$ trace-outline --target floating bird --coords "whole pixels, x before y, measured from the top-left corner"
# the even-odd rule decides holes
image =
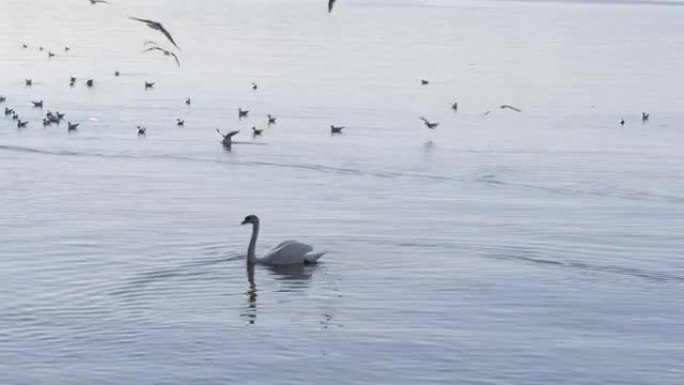
[[[502,105],[501,104],[500,109],[509,109],[519,113],[523,111],[522,110],[518,108],[508,105]]]
[[[45,118],[42,119],[43,127],[47,127],[47,126],[51,125],[52,122],[49,120]]]
[[[438,127],[439,123],[437,122],[431,122],[424,117],[420,117],[420,118],[424,123],[426,127],[430,129],[434,129]]]
[[[252,82],[252,89],[256,91],[258,89],[258,85],[254,82]]]
[[[263,257],[259,258],[255,257],[255,252],[256,244],[259,232],[259,218],[255,215],[249,215],[243,219],[242,225],[248,224],[252,224],[252,234],[247,253],[247,265],[251,266],[256,263],[268,265],[282,265],[307,264],[314,263],[326,253],[323,252],[314,252],[312,246],[293,240],[284,241],[277,245]]]
[[[642,123],[644,123],[648,121],[650,117],[650,113],[642,112]],[[0,101],[2,101],[1,99]]]
[[[68,132],[76,131],[80,123],[74,123],[68,122]]]
[[[91,4],[91,5],[95,5],[99,3],[103,3],[106,4],[111,5],[108,1],[104,0],[89,0]]]
[[[146,136],[146,128],[139,125],[137,127],[137,132],[138,136]]]
[[[94,83],[94,80],[92,79],[88,79],[86,82],[87,87],[93,87]]]
[[[70,77],[70,83],[74,83],[78,80],[77,79],[76,77]]]
[[[53,54],[55,53],[50,52],[48,52],[48,58],[51,58],[57,55]]]
[[[232,137],[239,133],[239,130],[235,130],[228,133],[224,135],[217,127],[216,131],[223,137],[222,142],[223,146],[228,149],[230,149],[232,144]]]
[[[28,48],[28,45],[24,43],[22,45],[23,50],[24,49]]]
[[[333,9],[334,5],[336,1],[337,0],[328,0],[328,12],[331,13]]]
[[[25,79],[25,85],[29,87],[32,86],[32,79]]]
[[[429,81],[424,79],[422,80],[421,81],[421,85],[428,85],[429,83]]]
[[[6,96],[0,96],[0,103],[4,103],[6,100]]]
[[[253,126],[252,128],[253,134],[254,137],[259,136],[261,136],[263,132],[263,129],[257,129],[257,128]]]
[[[66,52],[70,51],[70,47],[66,46],[64,48],[65,53]]]
[[[120,75],[120,73],[117,69],[114,73],[115,78],[116,77],[119,77]]]
[[[240,107],[238,110],[238,117],[240,118],[247,117],[249,113],[249,110],[242,110]]]
[[[144,50],[141,52],[149,52],[155,50],[162,52],[165,56],[169,56],[174,58],[178,66],[180,67],[180,62],[176,54],[170,51],[157,46],[153,47],[151,47]]]
[[[23,123],[20,119],[17,119],[17,128],[23,128],[27,126],[28,125],[28,121],[24,121]]]
[[[343,129],[346,127],[344,126],[337,126],[331,125],[330,128],[331,134],[341,134]]]
[[[483,114],[483,116],[486,116],[490,114],[492,112],[488,110],[489,111],[485,111]]]
[[[65,117],[65,113],[61,113],[57,111],[56,112],[56,118],[57,120],[61,120]]]
[[[145,85],[145,90],[150,89],[154,87],[155,82],[147,82],[146,80]]]
[[[39,48],[39,51],[43,51],[44,49],[41,45]]]
[[[170,33],[165,29],[161,23],[152,20],[139,18],[135,17],[129,17],[129,19],[135,20],[144,23],[150,28],[162,32],[166,37],[174,46],[180,50],[180,49],[173,39]]]
[[[276,124],[276,120],[277,118],[269,114],[267,117],[268,117],[268,123],[269,125]]]
[[[12,115],[14,112],[14,110],[10,108],[6,107],[5,107],[4,111],[4,115],[7,116]]]
[[[622,127],[623,125],[624,127],[625,121],[622,117],[619,121],[619,123]]]
[[[15,120],[19,120],[19,116],[14,110],[12,113],[12,119]]]
[[[185,99],[185,104],[189,106],[191,105],[191,100],[189,97]]]
[[[31,101],[31,102],[35,108],[43,108],[43,100],[39,100],[41,101]]]
[[[451,108],[456,112],[458,109],[458,102],[454,102]]]
[[[185,124],[184,120],[181,120],[180,118],[177,118],[176,121],[177,126],[184,126],[184,122]]]

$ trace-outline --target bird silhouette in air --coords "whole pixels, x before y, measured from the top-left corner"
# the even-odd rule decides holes
[[[129,19],[135,20],[141,22],[145,24],[150,28],[156,30],[157,30],[164,34],[169,41],[177,48],[180,50],[178,46],[175,42],[171,35],[164,27],[161,23],[152,20],[134,17],[129,17]]]
[[[155,50],[162,52],[165,56],[169,56],[174,58],[178,66],[180,67],[180,62],[176,54],[170,51],[160,47],[156,46],[152,47],[150,47],[142,51],[143,52],[149,52]]]
[[[427,119],[424,117],[419,118],[424,122],[425,126],[430,129],[434,129],[438,127],[439,123],[437,122],[431,122]]]
[[[520,113],[522,110],[518,108],[508,105],[502,105],[501,104],[500,109],[509,109]]]

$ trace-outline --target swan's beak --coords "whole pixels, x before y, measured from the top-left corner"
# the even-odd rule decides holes
[[[241,224],[242,225],[248,224],[249,223],[246,219],[242,221]]]

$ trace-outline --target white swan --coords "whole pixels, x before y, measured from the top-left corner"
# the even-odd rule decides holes
[[[322,252],[313,252],[313,247],[309,245],[293,240],[284,241],[277,245],[269,252],[265,256],[260,258],[256,258],[255,253],[256,243],[259,231],[259,218],[255,215],[249,215],[243,219],[242,225],[249,224],[253,225],[252,234],[247,253],[247,264],[253,264],[257,263],[269,265],[286,265],[314,263],[326,253]]]

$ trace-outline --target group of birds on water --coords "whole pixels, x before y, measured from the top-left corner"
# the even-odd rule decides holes
[[[129,19],[143,23],[148,27],[159,32],[180,52],[180,48],[173,38],[170,32],[159,22],[154,20],[128,16]],[[141,52],[158,52],[173,59],[180,68],[181,63],[178,55],[174,52],[161,46],[152,40],[143,42],[145,49]],[[48,110],[42,120],[43,127],[61,124],[65,117],[64,113],[57,111],[53,112]],[[17,128],[26,128],[30,122],[22,120],[18,114],[13,108],[5,107],[4,112],[5,117],[9,117],[17,122]],[[222,145],[229,150],[234,143],[232,139],[240,130],[231,131],[225,134],[217,129],[222,138]],[[339,134],[347,127],[331,125],[330,130],[331,134]],[[75,132],[80,124],[67,121],[67,132]],[[112,5],[108,0],[88,0],[91,5],[105,4]],[[255,137],[263,135],[263,129],[258,129],[253,125],[251,134]],[[250,111],[239,108],[238,115],[240,119],[248,117]],[[137,131],[138,136],[145,136],[147,129],[139,124]],[[268,126],[276,124],[276,117],[269,114],[267,118]],[[30,101],[34,108],[43,108],[44,101]],[[332,12],[336,0],[328,0],[328,13]],[[430,122],[421,117],[429,128],[434,129],[439,124]],[[153,89],[155,83],[146,81],[144,85],[145,90]],[[85,83],[87,87],[92,88],[95,84],[94,79],[87,79]],[[74,87],[78,79],[70,76],[69,86]],[[30,88],[33,84],[33,79],[25,79],[25,86]],[[176,126],[185,126],[185,121],[177,117]],[[58,55],[48,49],[48,58],[50,59]],[[5,103],[8,99],[4,96],[0,96],[0,104]],[[191,106],[191,99],[186,97],[185,102],[187,106]],[[252,88],[255,92],[259,86],[252,81]],[[25,49],[29,48],[29,44],[23,43],[21,48]],[[46,50],[42,45],[37,48],[42,52]],[[114,77],[120,76],[120,72],[115,70]],[[69,52],[72,48],[65,46],[64,51]]]

